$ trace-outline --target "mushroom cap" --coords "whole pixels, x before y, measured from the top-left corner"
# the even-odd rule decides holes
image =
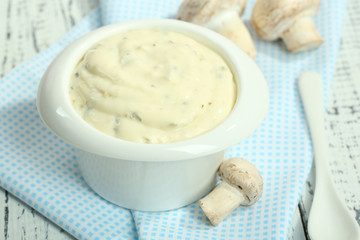
[[[219,172],[221,178],[228,183],[238,189],[242,192],[244,196],[244,200],[241,205],[251,205],[258,201],[262,193],[263,187],[263,181],[260,173],[256,167],[248,161],[242,158],[232,158],[225,161],[220,165]]]
[[[320,4],[320,0],[258,0],[253,9],[251,20],[254,29],[261,38],[265,40],[272,41],[278,39],[284,31],[288,29],[298,18],[314,16],[317,12]]]
[[[201,25],[206,23],[216,14],[223,10],[231,7],[236,9],[241,16],[246,6],[246,0],[184,0],[180,6],[178,11],[177,18],[180,20],[186,21]]]

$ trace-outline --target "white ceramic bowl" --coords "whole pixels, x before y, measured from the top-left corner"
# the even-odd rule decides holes
[[[267,84],[261,72],[252,59],[229,40],[212,31],[196,25],[174,20],[139,20],[137,21],[128,21],[100,28],[85,35],[68,46],[57,56],[48,68],[39,85],[37,101],[39,113],[44,122],[53,132],[76,148],[78,165],[85,180],[92,189],[104,198],[122,207],[133,209],[151,211],[167,210],[181,207],[196,201],[213,188],[218,167],[224,157],[224,150],[234,145],[248,136],[258,127],[267,112],[269,101]],[[129,142],[109,136],[87,124],[73,108],[68,95],[70,77],[75,66],[83,55],[93,44],[106,37],[117,33],[134,29],[150,29],[154,29],[175,31],[186,35],[211,48],[223,57],[233,72],[237,85],[237,99],[233,110],[226,120],[212,130],[200,136],[184,141],[165,144],[144,144]]]

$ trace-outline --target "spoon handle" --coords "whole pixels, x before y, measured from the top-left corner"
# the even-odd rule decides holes
[[[324,172],[328,171],[328,147],[326,142],[325,133],[323,111],[323,90],[322,79],[320,75],[315,72],[308,71],[301,74],[298,82],[299,88],[306,114],[308,124],[310,129],[312,141],[316,167],[316,175],[321,174],[321,172]],[[322,171],[318,170],[322,169]]]

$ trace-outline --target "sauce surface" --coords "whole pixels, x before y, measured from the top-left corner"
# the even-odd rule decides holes
[[[143,143],[167,143],[179,141],[195,137],[214,128],[228,116],[234,106],[236,95],[236,87],[231,70],[220,56],[208,48],[186,36],[175,32],[152,30],[135,30],[118,34],[104,39],[96,44],[86,52],[76,67],[71,77],[69,94],[73,105],[76,110],[86,122],[104,133],[129,141]]]

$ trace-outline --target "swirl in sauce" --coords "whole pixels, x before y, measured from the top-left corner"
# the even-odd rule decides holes
[[[184,140],[200,135],[214,128],[228,116],[234,106],[236,94],[236,88],[232,73],[222,57],[203,45],[184,35],[175,32],[152,30],[135,30],[122,33],[103,39],[86,52],[75,68],[70,83],[70,98],[74,107],[84,120],[97,129],[109,135],[129,141],[143,143],[166,143]]]

